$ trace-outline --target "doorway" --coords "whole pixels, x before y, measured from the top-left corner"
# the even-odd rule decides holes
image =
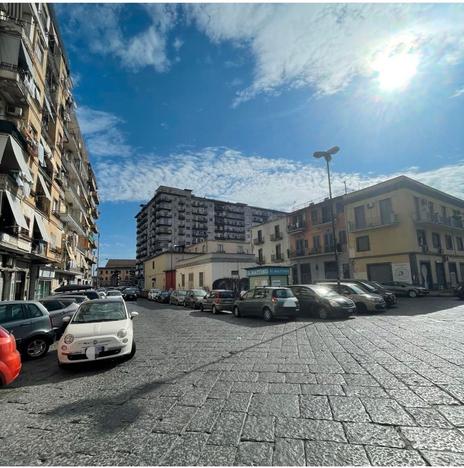
[[[446,283],[445,271],[444,264],[443,262],[436,262],[437,285],[437,287],[440,289],[446,288],[447,284]]]
[[[433,279],[431,270],[431,266],[430,262],[422,261],[420,263],[420,285],[428,289],[431,289],[433,285]]]

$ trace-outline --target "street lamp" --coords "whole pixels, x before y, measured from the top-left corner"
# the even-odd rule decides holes
[[[335,146],[326,151],[320,151],[314,152],[313,157],[317,159],[324,158],[326,162],[328,179],[329,193],[330,203],[331,217],[332,231],[334,246],[334,251],[337,273],[337,284],[340,288],[340,272],[338,255],[337,248],[336,233],[334,212],[332,195],[331,184],[330,167],[329,163],[332,159],[332,156],[338,152],[340,148],[337,146]]]

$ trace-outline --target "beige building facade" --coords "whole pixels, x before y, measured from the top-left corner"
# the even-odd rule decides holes
[[[96,262],[95,256],[98,209],[99,202],[96,182],[76,117],[69,67],[51,4],[31,3],[13,4],[4,2],[0,7],[0,143],[0,300],[38,298],[47,295],[60,284],[73,283],[92,284],[92,267]]]

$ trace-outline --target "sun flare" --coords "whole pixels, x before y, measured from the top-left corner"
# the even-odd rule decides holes
[[[402,90],[406,88],[416,73],[419,62],[419,58],[417,54],[407,53],[399,53],[392,55],[386,55],[378,58],[373,65],[373,69],[377,72],[377,79],[380,89],[384,91],[391,91]]]

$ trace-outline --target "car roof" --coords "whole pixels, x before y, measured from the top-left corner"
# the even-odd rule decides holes
[[[267,289],[271,290],[278,289],[289,289],[289,286],[259,286],[254,288],[255,289]]]
[[[40,300],[12,300],[10,301],[0,301],[0,305],[17,304],[23,304],[27,303],[28,304],[32,304],[41,305],[39,301]]]

